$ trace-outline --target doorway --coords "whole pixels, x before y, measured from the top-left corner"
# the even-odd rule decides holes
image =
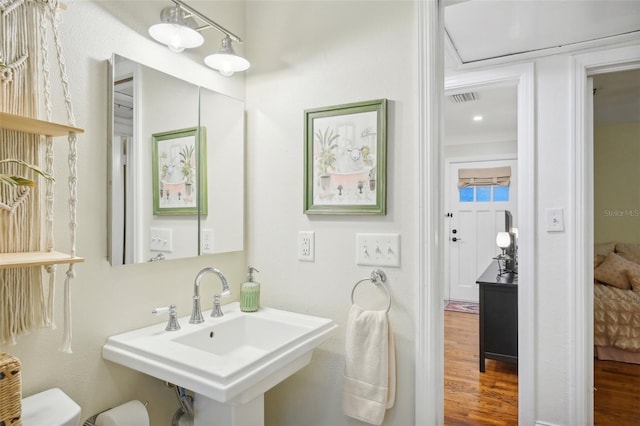
[[[509,150],[516,151],[502,159],[502,155],[495,148],[489,147],[488,151],[494,150],[496,158],[470,160],[446,158],[447,129],[445,124],[445,177],[444,181],[445,207],[445,229],[447,239],[444,245],[445,273],[445,300],[478,303],[478,288],[475,281],[499,252],[496,242],[497,233],[504,230],[505,211],[509,211],[513,218],[513,226],[517,228],[517,118],[515,112],[515,88],[512,88],[514,95],[513,104],[509,105],[514,112],[512,120],[513,126],[512,141],[503,141]],[[466,170],[508,170],[510,174],[508,184],[459,187],[459,173]]]
[[[573,353],[572,387],[576,390],[571,410],[572,417],[576,424],[594,424],[594,362],[593,355],[594,333],[593,319],[594,301],[593,286],[584,286],[585,282],[593,283],[594,211],[594,194],[593,113],[592,90],[589,86],[589,77],[600,74],[640,68],[640,46],[632,46],[578,55],[574,59],[574,104],[575,110],[574,135],[574,174],[575,190],[571,201],[575,211],[572,243],[575,248],[574,268],[575,284],[574,293],[571,298],[574,302],[571,328],[575,338],[575,347]]]
[[[508,423],[516,423],[518,418],[518,384],[517,365],[504,361],[489,360],[481,373],[478,363],[480,348],[479,286],[475,282],[500,252],[496,242],[497,233],[505,230],[505,211],[511,211],[514,227],[518,226],[518,82],[489,84],[479,81],[474,89],[457,90],[447,87],[443,101],[442,164],[442,191],[444,195],[443,242],[445,311],[444,316],[444,412],[445,424],[458,422],[485,421],[496,415]],[[508,176],[498,184],[498,178],[486,180],[474,177],[497,174]],[[510,304],[499,309],[511,309],[516,313],[517,303]],[[466,176],[474,176],[471,183]]]
[[[640,137],[640,68],[593,75],[593,119],[594,221],[593,225],[594,247],[601,248],[604,241],[615,243],[614,251],[634,262],[639,259],[628,255],[624,250],[640,243],[640,223],[638,217],[640,206],[640,194],[635,190],[627,191],[621,182],[637,182],[640,177],[637,166],[640,159],[640,148],[638,144]],[[638,420],[636,395],[640,392],[640,359],[633,353],[622,351],[607,355],[606,350],[615,351],[616,345],[602,347],[602,325],[608,322],[600,314],[610,309],[613,316],[622,303],[616,297],[635,296],[633,290],[614,289],[605,283],[594,284],[594,318],[600,326],[595,325],[594,341],[597,355],[594,360],[594,424],[632,424]],[[635,311],[640,310],[639,298],[630,297],[628,302],[633,304]]]
[[[431,88],[431,93],[441,93],[442,100],[444,89],[454,91],[472,90],[490,85],[513,85],[517,87],[518,143],[518,173],[519,252],[518,331],[518,345],[520,356],[518,362],[518,385],[519,391],[518,408],[519,424],[535,424],[534,358],[535,350],[535,317],[534,304],[535,298],[534,237],[535,233],[534,200],[529,194],[535,194],[534,93],[534,68],[532,63],[524,63],[488,70],[475,71],[448,77],[443,88],[438,63],[424,57],[421,64],[427,83]],[[443,351],[444,334],[443,311],[444,279],[441,241],[445,240],[442,218],[444,214],[442,192],[436,197],[430,188],[441,188],[442,150],[440,132],[439,109],[433,109],[426,96],[419,104],[423,125],[420,129],[420,137],[423,141],[419,160],[421,173],[421,190],[420,195],[422,208],[419,222],[421,227],[419,248],[421,261],[419,273],[420,281],[425,284],[418,287],[418,314],[416,332],[416,360],[416,401],[431,401],[427,404],[416,404],[416,424],[440,424],[443,408]],[[427,2],[418,10],[428,29],[432,26],[437,34],[442,34],[441,21],[437,18],[442,12],[436,2]],[[440,51],[437,39],[430,46],[431,51]]]

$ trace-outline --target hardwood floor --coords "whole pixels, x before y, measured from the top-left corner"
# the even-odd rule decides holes
[[[602,361],[595,359],[594,364],[594,384],[596,389],[594,393],[594,426],[605,426],[640,425],[640,365],[611,361]]]
[[[486,360],[486,373],[480,373],[478,366],[478,315],[458,312],[445,311],[445,326],[444,423],[451,426],[490,425],[517,425],[518,411],[517,387],[518,383],[516,365],[490,360]],[[594,426],[625,426],[640,425],[640,365],[615,362],[594,360],[594,381],[596,390],[594,394]]]
[[[479,315],[466,313],[445,311],[445,333],[444,416],[444,425],[496,425],[500,426],[517,425],[518,409],[517,387],[518,383],[517,368],[515,364],[486,360],[484,373],[479,372],[478,324]]]

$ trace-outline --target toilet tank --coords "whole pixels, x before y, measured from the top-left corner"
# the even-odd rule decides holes
[[[78,426],[81,410],[79,405],[77,404],[61,390],[56,387],[28,397],[22,400],[22,422],[23,426]]]

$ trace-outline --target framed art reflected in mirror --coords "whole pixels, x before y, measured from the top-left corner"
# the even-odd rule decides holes
[[[206,165],[206,128],[191,128],[152,134],[152,164],[153,214],[158,215],[170,215],[207,214]],[[197,158],[201,158],[198,163]]]

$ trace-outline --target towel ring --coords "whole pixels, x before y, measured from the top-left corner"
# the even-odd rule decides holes
[[[377,286],[381,286],[385,291],[387,295],[388,301],[386,312],[389,312],[391,307],[391,295],[389,290],[384,283],[386,280],[386,274],[381,270],[374,270],[369,278],[365,278],[357,282],[354,286],[351,293],[351,300],[352,304],[355,304],[354,298],[354,294],[356,289],[358,285],[364,282],[369,281]]]

